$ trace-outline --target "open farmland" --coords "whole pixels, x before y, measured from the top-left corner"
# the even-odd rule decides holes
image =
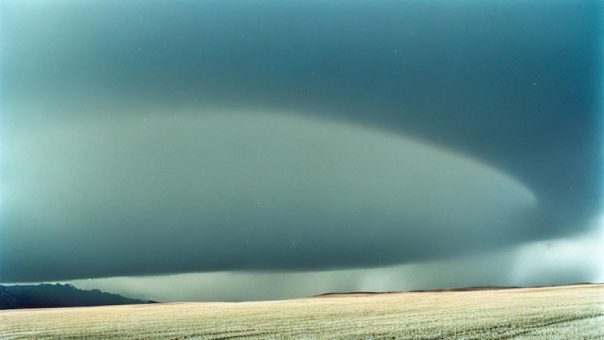
[[[191,337],[212,339],[245,337],[276,338],[378,338],[386,337],[409,338],[463,337],[468,338],[536,337],[541,338],[604,338],[604,285],[578,285],[559,287],[495,290],[339,295],[278,301],[231,303],[176,303],[120,306],[0,311],[0,338],[88,337],[185,338]]]

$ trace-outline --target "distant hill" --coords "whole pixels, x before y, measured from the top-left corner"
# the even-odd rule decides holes
[[[510,290],[508,289],[520,289],[524,288],[527,289],[546,288],[565,287],[573,286],[592,285],[597,286],[602,284],[598,283],[581,282],[579,283],[575,283],[564,285],[533,286],[528,286],[524,287],[520,286],[476,286],[468,287],[448,288],[425,290],[397,291],[386,291],[382,292],[370,291],[337,292],[330,292],[312,296],[312,298],[329,297],[341,297],[360,296],[375,295],[388,294],[411,293],[450,292],[479,291]]]
[[[38,285],[24,285],[4,286],[0,285],[0,309],[35,308],[66,307],[89,306],[115,305],[134,304],[142,304],[152,302],[135,299],[127,298],[117,294],[106,293],[96,289],[92,290],[85,290],[79,289],[69,284],[40,284]]]
[[[495,290],[512,289],[523,288],[516,286],[476,286],[474,287],[448,288],[441,289],[423,290],[399,291],[385,291],[381,292],[375,291],[364,291],[342,292],[330,292],[312,296],[313,297],[343,297],[354,296],[375,295],[390,294],[409,293],[432,292],[445,292],[468,291]]]

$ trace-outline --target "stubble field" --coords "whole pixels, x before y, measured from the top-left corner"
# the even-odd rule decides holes
[[[492,290],[343,295],[276,301],[233,303],[175,303],[119,306],[0,311],[0,338],[129,338],[188,338],[215,339],[238,338],[399,338],[549,338],[604,338],[604,285],[577,285],[560,287]]]

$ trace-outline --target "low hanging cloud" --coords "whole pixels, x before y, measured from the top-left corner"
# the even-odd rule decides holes
[[[40,126],[30,125],[3,136],[8,177],[4,180],[0,256],[0,281],[26,281],[222,270],[312,270],[385,265],[438,258],[453,254],[470,253],[527,239],[537,221],[538,200],[523,184],[473,159],[396,134],[343,121],[327,121],[286,113],[209,111],[166,114],[125,114],[121,117],[76,118],[48,122]]]
[[[162,301],[231,301],[280,299],[314,295],[330,292],[377,291],[397,291],[479,286],[528,286],[577,283],[582,282],[604,282],[604,265],[601,260],[604,256],[604,251],[601,246],[604,241],[604,224],[602,220],[594,226],[594,231],[566,239],[534,242],[495,250],[491,252],[424,262],[373,268],[369,268],[298,272],[221,272],[181,274],[146,277],[119,277],[70,281],[77,286],[90,289],[98,288],[144,299],[152,299]]]

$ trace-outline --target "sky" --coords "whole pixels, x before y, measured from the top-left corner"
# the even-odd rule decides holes
[[[51,2],[5,0],[0,7],[0,283],[71,282],[82,288],[94,288],[163,301],[250,300],[294,297],[335,291],[424,289],[484,285],[540,285],[604,281],[603,139],[603,9],[600,0],[479,1],[220,1],[216,0],[88,1],[60,0]]]

